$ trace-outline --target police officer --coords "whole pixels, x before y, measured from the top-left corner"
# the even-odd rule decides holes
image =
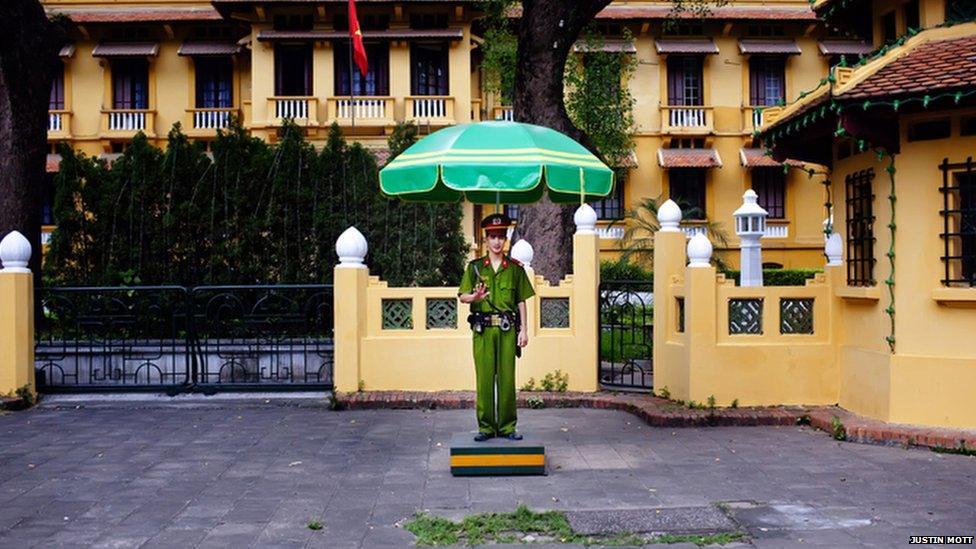
[[[488,254],[469,263],[464,272],[458,291],[459,301],[470,304],[471,314],[468,321],[472,324],[477,395],[476,410],[479,431],[473,440],[481,442],[495,436],[521,441],[522,436],[516,432],[516,408],[515,375],[516,345],[520,348],[528,344],[525,300],[533,296],[534,291],[521,263],[505,255],[503,251],[507,238],[507,231],[514,226],[513,220],[504,214],[494,214],[485,218],[481,224],[487,242]],[[497,410],[494,398],[497,383]]]

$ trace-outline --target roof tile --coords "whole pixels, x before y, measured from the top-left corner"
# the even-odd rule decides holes
[[[953,89],[976,86],[976,35],[966,37],[933,41],[922,44],[887,65],[857,84],[850,90],[838,95],[838,98],[855,99],[884,96],[893,96],[917,93],[930,93]]]

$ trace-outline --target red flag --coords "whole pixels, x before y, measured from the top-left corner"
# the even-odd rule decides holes
[[[355,63],[358,67],[362,76],[365,77],[368,71],[368,62],[361,31],[356,11],[354,0],[349,0],[349,28],[351,44],[353,51],[353,56]]]

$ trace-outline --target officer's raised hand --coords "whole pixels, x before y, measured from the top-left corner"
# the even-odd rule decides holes
[[[489,293],[487,288],[484,283],[480,283],[475,289],[472,295],[474,302],[478,302],[486,298]]]

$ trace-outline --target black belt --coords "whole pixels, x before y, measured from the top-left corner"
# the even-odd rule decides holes
[[[473,331],[479,332],[486,327],[499,327],[503,331],[507,331],[511,330],[515,323],[515,314],[511,312],[474,312],[469,315],[468,320],[471,325]]]

